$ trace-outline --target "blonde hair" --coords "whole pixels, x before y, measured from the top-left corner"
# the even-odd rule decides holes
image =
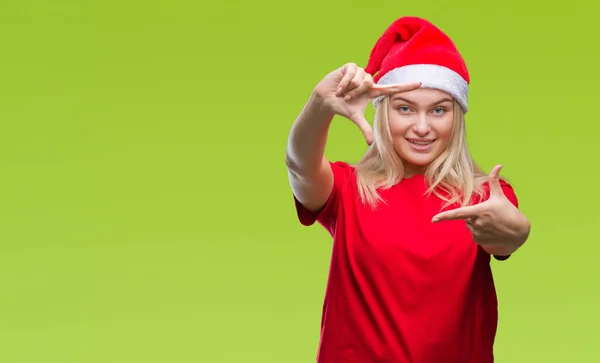
[[[482,186],[488,179],[487,175],[482,171],[472,159],[466,144],[466,135],[464,114],[459,104],[455,102],[452,134],[448,146],[428,167],[425,172],[425,178],[428,184],[427,194],[433,194],[445,201],[444,207],[456,203],[462,206],[471,204],[473,196],[484,198],[484,190]],[[389,126],[388,111],[388,97],[385,97],[379,104],[375,112],[373,128],[374,140],[361,160],[355,165],[359,195],[362,202],[374,208],[379,203],[385,203],[378,193],[378,189],[388,189],[400,182],[404,175],[404,166],[403,161],[394,149]]]

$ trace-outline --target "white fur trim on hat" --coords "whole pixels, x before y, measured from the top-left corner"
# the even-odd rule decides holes
[[[463,109],[464,114],[468,111],[468,83],[459,74],[452,70],[442,66],[430,64],[416,64],[396,68],[385,74],[377,83],[378,85],[401,84],[421,82],[421,88],[434,88],[446,92],[456,99]],[[378,104],[385,96],[381,96],[372,100],[375,108]]]

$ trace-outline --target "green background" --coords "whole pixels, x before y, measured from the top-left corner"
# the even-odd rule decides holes
[[[403,15],[425,16],[453,37],[467,62],[472,76],[467,136],[474,157],[487,170],[502,162],[504,175],[513,182],[524,210],[534,226],[529,243],[506,263],[493,262],[500,302],[500,318],[496,349],[497,362],[600,362],[598,342],[600,301],[598,254],[599,197],[597,192],[599,144],[596,84],[600,83],[596,11],[589,2],[494,1],[307,1],[291,3],[279,1],[52,1],[2,0],[0,10],[0,363],[62,362],[207,362],[313,362],[316,353],[321,309],[331,246],[330,238],[321,227],[305,228],[297,223],[284,163],[285,142],[291,125],[315,84],[327,73],[349,61],[365,66],[373,43],[393,20]],[[328,158],[355,162],[366,149],[358,128],[343,119],[335,119],[327,151]]]

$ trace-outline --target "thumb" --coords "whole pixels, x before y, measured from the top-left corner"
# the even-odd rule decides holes
[[[489,176],[489,184],[490,192],[492,195],[496,195],[503,196],[504,194],[501,187],[500,182],[499,173],[502,168],[502,165],[496,165],[490,173]]]
[[[358,126],[363,134],[365,138],[368,145],[371,145],[373,142],[373,133],[372,128],[364,116],[364,115],[359,112],[355,112],[347,117]]]
[[[370,94],[371,98],[376,98],[382,96],[387,96],[396,93],[401,93],[411,91],[420,88],[422,84],[421,82],[411,82],[413,83],[394,84],[388,85],[384,85],[374,84],[370,90]]]

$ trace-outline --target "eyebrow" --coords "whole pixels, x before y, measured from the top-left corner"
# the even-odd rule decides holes
[[[403,101],[410,104],[415,105],[416,103],[410,100],[406,99],[402,97],[397,96],[392,99],[392,102],[401,101]],[[454,101],[450,98],[444,98],[442,99],[431,104],[432,105],[436,105],[445,102],[452,102]]]

